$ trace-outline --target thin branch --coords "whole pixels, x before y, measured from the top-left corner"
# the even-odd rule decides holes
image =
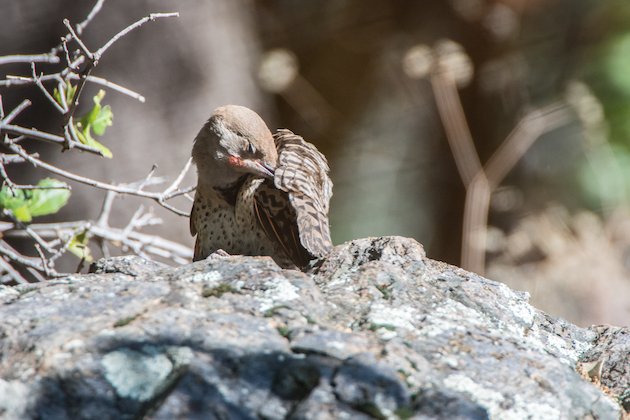
[[[3,65],[11,63],[22,63],[43,62],[47,63],[56,64],[60,62],[60,60],[58,56],[51,54],[38,54],[34,55],[12,55],[0,56],[0,65]]]
[[[76,30],[79,35],[82,34],[83,31],[100,11],[105,1],[106,0],[97,0],[97,2],[89,13],[85,20],[76,25]]]
[[[67,18],[65,18],[62,22],[66,27],[69,31],[72,38],[76,41],[80,48],[83,52],[90,60],[94,60],[94,56],[93,54],[78,36],[74,29]]]
[[[189,170],[191,166],[192,162],[192,158],[189,158],[183,169],[182,169],[177,177],[174,181],[163,193],[164,196],[168,196],[173,192],[177,190],[181,183],[183,179]]]
[[[565,105],[558,103],[554,103],[543,108],[537,109],[529,113],[521,119],[504,141],[489,159],[485,166],[486,175],[491,184],[491,188],[494,189],[499,185],[507,174],[528,150],[536,140],[546,133],[565,125],[570,121],[571,117]]]
[[[15,135],[22,135],[31,139],[38,140],[61,145],[63,146],[67,146],[67,140],[63,137],[34,129],[30,129],[15,125],[7,124],[3,121],[0,121],[0,132],[4,132]],[[76,142],[72,142],[69,147],[92,153],[98,155],[103,156],[103,153],[99,150],[81,143]]]
[[[5,117],[2,120],[3,123],[8,124],[14,119],[24,110],[29,106],[32,104],[30,100],[26,99],[25,99]]]
[[[487,235],[487,227],[489,210],[492,191],[490,184],[483,171],[480,171],[472,181],[466,191],[466,195],[464,211],[462,240],[461,257],[461,266],[467,270],[483,275],[485,270]]]
[[[138,28],[144,24],[150,21],[154,21],[161,18],[175,17],[179,17],[179,12],[173,12],[171,13],[153,13],[148,16],[141,19],[130,25],[122,30],[108,41],[105,45],[100,48],[95,52],[94,57],[97,61],[102,55],[102,54],[121,38],[126,35],[130,32]]]
[[[60,79],[57,84],[57,89],[59,93],[59,97],[61,102],[61,105],[62,109],[67,110],[68,108],[67,102],[66,99],[66,92],[65,90],[67,85],[64,83],[62,79]]]
[[[54,276],[55,272],[50,266],[49,268],[49,264],[48,260],[44,254],[39,244],[35,244],[35,248],[40,258],[42,267],[44,270],[45,275],[50,278]]]
[[[183,189],[175,191],[167,195],[165,195],[164,199],[167,200],[184,195],[185,196],[191,201],[191,202],[195,200],[187,193],[189,193],[196,190],[196,186],[192,185]]]
[[[10,218],[13,223],[13,229],[17,228],[24,231],[40,246],[50,253],[54,253],[54,249],[45,241],[34,231],[30,227],[19,220],[15,218],[13,214],[7,210],[4,210],[4,214]],[[19,186],[15,186],[12,188],[19,188]]]
[[[78,70],[75,66],[72,59],[70,58],[70,54],[67,45],[68,40],[64,37],[63,36],[61,45],[64,52],[64,56],[66,60],[67,68],[74,72]]]
[[[144,103],[146,102],[146,98],[142,95],[132,90],[100,77],[89,75],[87,77],[87,81],[100,85],[119,92],[139,101],[139,102]]]
[[[12,154],[6,154],[2,153],[1,155],[0,153],[0,163],[4,164],[23,163],[27,160],[18,155]],[[33,156],[34,156],[39,154],[33,154]]]
[[[88,75],[87,77],[87,81],[112,89],[135,99],[143,103],[146,101],[144,96],[132,90],[98,76]],[[36,82],[30,77],[10,75],[7,75],[7,79],[3,80],[0,80],[0,86],[4,86],[8,87],[16,85],[32,84]],[[58,73],[44,75],[39,78],[41,82],[55,81],[61,79],[63,75],[63,71]],[[73,73],[71,73],[64,76],[69,80],[79,80],[80,76]]]
[[[0,268],[7,272],[7,273],[16,283],[21,284],[27,284],[28,282],[25,278],[6,261],[4,257],[0,257]]]
[[[187,263],[192,257],[192,249],[181,244],[153,235],[140,233],[136,231],[128,232],[128,236],[124,236],[124,229],[94,225],[84,221],[68,222],[44,224],[33,224],[29,226],[38,233],[42,238],[55,238],[72,234],[78,229],[86,230],[96,238],[100,238],[114,244],[124,244],[132,249],[144,249],[147,253],[169,259],[178,263]],[[3,232],[7,237],[18,238],[27,236],[26,232],[19,230],[8,230]]]
[[[25,267],[29,267],[41,272],[45,271],[43,267],[37,262],[35,262],[36,259],[30,257],[26,257],[18,253],[4,241],[0,241],[0,255],[2,255],[9,259],[18,263]],[[56,274],[53,276],[61,276],[60,274]]]
[[[21,156],[35,166],[39,167],[68,179],[97,188],[109,191],[113,191],[122,194],[144,197],[152,199],[162,206],[181,216],[188,217],[189,214],[165,203],[165,199],[163,193],[143,191],[138,189],[131,188],[124,186],[105,183],[75,174],[56,167],[40,160],[28,154],[19,145],[13,144],[8,144],[9,149]]]
[[[105,227],[109,226],[108,222],[112,207],[113,202],[116,197],[117,192],[111,191],[107,191],[105,198],[103,202],[99,216],[96,223],[98,226]]]
[[[180,13],[155,13],[141,19],[130,25],[115,35],[104,45],[95,52],[91,52],[78,36],[72,27],[68,19],[64,19],[63,22],[85,55],[89,60],[85,67],[79,74],[79,80],[76,89],[75,95],[72,102],[69,106],[66,115],[65,124],[68,124],[75,112],[87,78],[102,56],[113,44],[133,30],[138,28],[147,22],[156,20],[160,18],[174,17],[178,17]]]
[[[7,173],[5,168],[4,163],[0,163],[0,176],[6,184],[8,188],[11,192],[13,194],[15,194],[16,185],[9,177]]]
[[[32,75],[36,85],[44,94],[49,101],[61,114],[64,114],[66,111],[52,96],[44,86],[39,78],[36,73],[35,63],[31,63]],[[61,97],[61,91],[60,94]]]
[[[431,78],[431,83],[437,106],[456,165],[464,186],[468,188],[473,179],[482,168],[478,155],[475,149],[474,142],[468,126],[457,88],[456,83],[439,72],[435,72]]]

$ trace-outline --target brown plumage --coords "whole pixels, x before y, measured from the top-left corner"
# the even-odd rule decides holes
[[[261,118],[254,112],[244,107],[229,105],[217,109],[196,137],[192,154],[198,169],[198,183],[190,220],[191,235],[196,235],[194,261],[201,259],[220,249],[232,254],[271,256],[281,267],[305,269],[312,260],[325,256],[332,247],[327,214],[332,193],[332,183],[328,175],[329,169],[325,157],[312,145],[290,131],[281,129],[273,136]]]

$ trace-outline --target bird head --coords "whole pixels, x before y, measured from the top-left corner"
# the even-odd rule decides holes
[[[193,159],[198,169],[199,183],[205,183],[215,187],[223,187],[233,183],[244,174],[251,174],[265,178],[273,178],[278,159],[277,152],[271,132],[258,114],[245,107],[233,105],[226,105],[215,110],[195,139],[192,154]]]

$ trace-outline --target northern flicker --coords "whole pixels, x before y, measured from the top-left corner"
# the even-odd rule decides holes
[[[256,256],[271,256],[280,267],[305,269],[312,260],[325,256],[332,247],[328,219],[329,202],[332,195],[332,183],[328,175],[329,168],[325,157],[311,144],[289,130],[281,129],[273,136],[261,117],[253,111],[242,106],[228,105],[215,110],[195,139],[191,155],[199,173],[195,198],[190,217],[190,232],[196,236],[194,262],[220,250],[233,254]]]

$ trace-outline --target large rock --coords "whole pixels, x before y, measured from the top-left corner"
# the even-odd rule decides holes
[[[310,274],[279,269],[269,258],[218,257],[176,268],[164,268],[138,258],[126,257],[101,261],[93,267],[94,274],[74,276],[33,286],[0,289],[0,413],[6,418],[85,419],[259,418],[350,419],[373,418],[457,419],[510,418],[570,419],[575,418],[619,419],[623,412],[618,400],[628,405],[628,330],[616,328],[582,329],[541,312],[527,304],[527,295],[455,267],[427,259],[417,241],[397,237],[360,239],[340,246]]]

